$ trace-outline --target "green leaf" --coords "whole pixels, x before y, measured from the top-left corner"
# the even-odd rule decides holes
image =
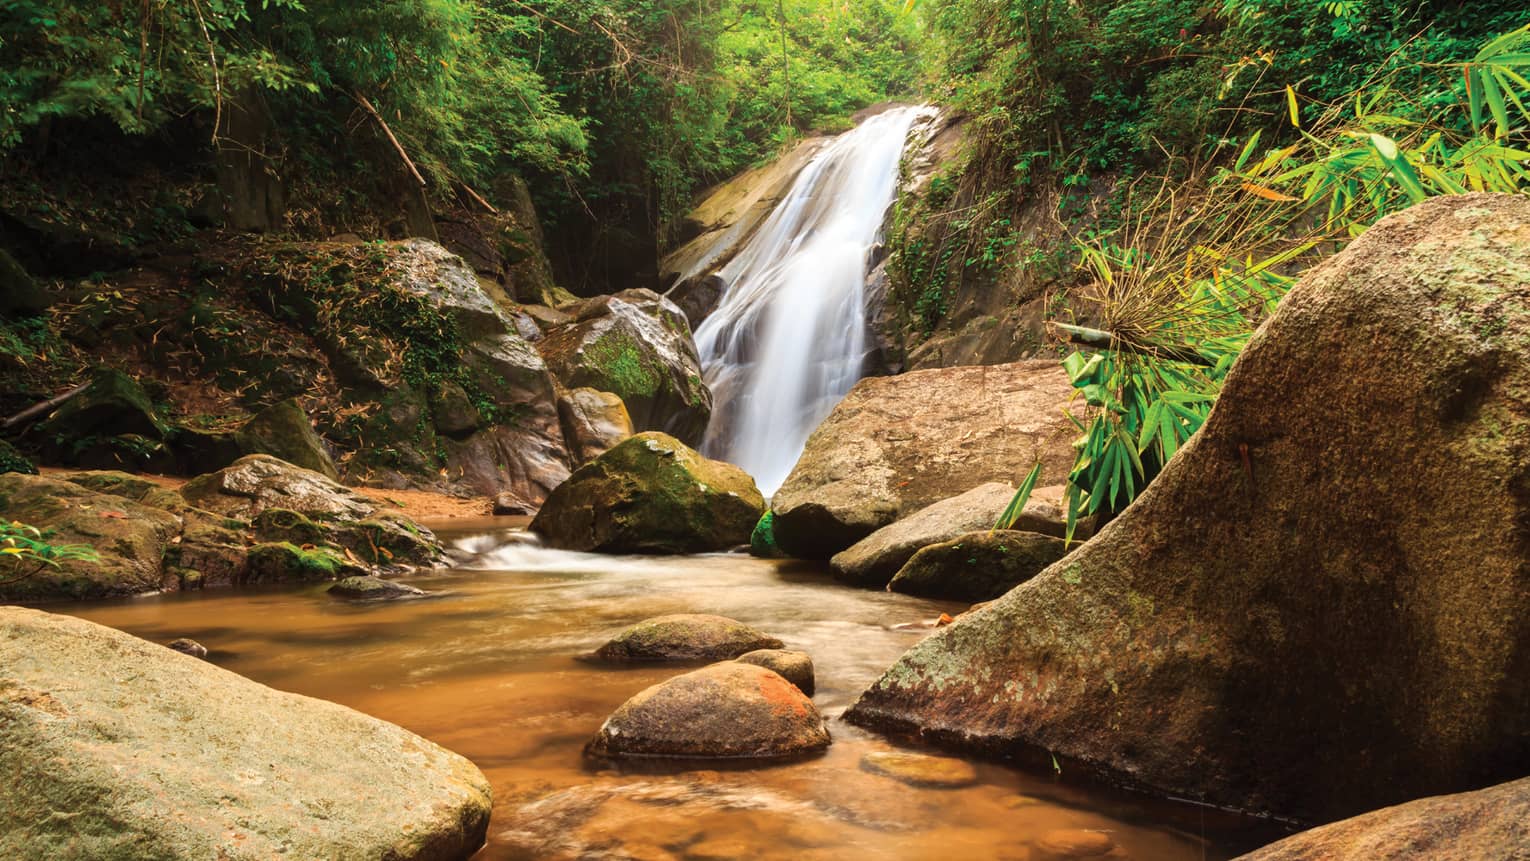
[[[1007,506],[1000,514],[992,529],[998,530],[1011,528],[1022,515],[1041,473],[1042,464],[1038,461],[1022,481],[1016,493]]]

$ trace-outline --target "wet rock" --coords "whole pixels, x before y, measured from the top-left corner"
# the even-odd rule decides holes
[[[588,388],[578,388],[561,396],[557,405],[571,456],[577,464],[586,463],[633,435],[633,423],[620,396],[610,392],[603,392]]]
[[[267,688],[205,662],[186,660],[163,647],[83,620],[16,608],[0,608],[0,774],[0,858],[390,858],[419,861],[466,858],[484,842],[492,802],[489,782],[471,762],[409,732],[339,705]]]
[[[99,493],[120,497],[136,502],[144,502],[151,494],[160,489],[160,485],[141,476],[119,471],[108,470],[80,472],[62,475],[58,478]],[[165,507],[160,504],[152,507]]]
[[[1041,485],[1062,484],[1071,468],[1077,431],[1063,412],[1073,391],[1065,373],[1055,360],[1033,360],[1004,365],[937,369],[860,381],[811,436],[802,457],[772,501],[777,541],[785,552],[799,558],[829,558],[899,518],[987,483],[1016,481],[1039,459],[1043,466]]]
[[[946,542],[921,548],[893,577],[887,588],[891,591],[934,599],[979,602],[996,599],[1067,555],[1068,545],[1063,539],[1033,533],[1007,530],[971,532]]]
[[[976,769],[969,763],[962,760],[901,751],[874,751],[863,755],[860,764],[863,770],[889,777],[909,785],[936,788],[960,788],[975,784],[978,779]]]
[[[523,516],[535,513],[536,507],[525,500],[510,492],[505,492],[495,496],[493,501],[492,512],[494,516]]]
[[[757,665],[775,671],[801,690],[805,695],[812,696],[815,690],[815,669],[811,657],[806,653],[798,651],[770,648],[746,652],[735,659],[740,662]]]
[[[702,614],[677,614],[648,619],[623,630],[596,651],[594,657],[601,660],[619,662],[717,661],[731,659],[756,650],[781,648],[783,643],[740,622],[721,616]]]
[[[982,529],[990,529],[1014,496],[1015,488],[1004,483],[987,483],[952,498],[937,502],[874,532],[832,558],[831,567],[836,578],[849,584],[879,589],[885,587],[902,566],[921,548]]]
[[[432,594],[413,586],[372,576],[352,576],[341,580],[330,587],[327,592],[331,597],[354,601],[387,601],[423,598]]]
[[[250,548],[247,555],[245,583],[256,584],[321,582],[360,573],[362,569],[349,563],[339,554],[328,548],[305,549],[287,542],[266,542]]]
[[[161,561],[172,539],[181,531],[181,520],[173,514],[114,495],[100,493],[69,481],[17,473],[0,474],[0,511],[7,520],[19,521],[49,533],[46,540],[53,545],[85,545],[96,552],[98,560],[60,560],[56,566],[39,566],[0,556],[0,601],[77,600],[129,595],[157,591],[162,587]]]
[[[643,433],[628,439],[579,469],[546,500],[530,527],[553,546],[567,549],[615,553],[691,553],[724,550],[746,543],[764,510],[764,501],[751,478],[735,466],[705,458],[673,438],[659,433]]]
[[[1111,853],[1115,847],[1114,841],[1104,833],[1083,829],[1056,829],[1045,833],[1037,839],[1035,846],[1039,861],[1068,861],[1072,859],[1097,858]]]
[[[207,648],[198,642],[188,638],[179,638],[168,643],[167,648],[196,658],[203,659],[207,658],[208,654]]]
[[[604,757],[745,758],[784,758],[822,751],[831,742],[826,725],[811,701],[797,688],[771,670],[747,664],[724,662],[687,673],[646,689],[627,701],[605,722],[586,750],[593,755]]]
[[[637,289],[592,299],[575,306],[576,321],[554,330],[536,345],[553,373],[569,390],[586,387],[616,394],[623,401],[635,430],[666,432],[690,446],[700,444],[712,410],[712,397],[702,381],[700,365],[689,324],[676,305],[649,290]]]
[[[1312,858],[1327,861],[1371,861],[1375,859],[1476,859],[1523,857],[1530,846],[1530,777],[1473,792],[1426,798],[1371,812],[1300,833],[1240,857],[1239,861],[1307,861]]]
[[[274,508],[290,510],[312,518],[341,521],[353,521],[367,518],[382,507],[376,501],[321,474],[266,455],[250,455],[221,470],[193,479],[182,488],[181,494],[191,505],[226,516],[250,520],[267,509]]]
[[[338,480],[338,471],[323,442],[314,430],[311,422],[296,399],[287,399],[267,408],[248,421],[235,435],[235,441],[242,453],[267,455],[319,473],[332,480]]]
[[[1436,199],[1385,220],[1302,279],[1240,357],[1208,422],[1133,505],[1093,539],[1036,577],[916,645],[858,700],[846,716],[860,725],[919,732],[928,739],[1022,757],[1039,748],[1157,791],[1316,822],[1428,794],[1455,791],[1530,773],[1530,651],[1515,645],[1530,641],[1530,425],[1530,199],[1465,194]]]

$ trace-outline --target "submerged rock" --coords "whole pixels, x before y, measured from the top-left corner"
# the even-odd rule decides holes
[[[467,858],[483,844],[490,813],[491,785],[471,762],[416,735],[339,705],[274,690],[204,662],[90,622],[23,609],[0,607],[0,773],[0,858],[386,858],[422,861]]]
[[[745,544],[764,510],[764,501],[750,476],[734,466],[705,458],[665,433],[644,433],[630,438],[579,469],[548,498],[529,527],[555,548],[614,553],[691,553],[723,550]]]
[[[414,599],[427,597],[432,594],[413,586],[372,576],[351,576],[338,581],[326,591],[331,597],[353,601],[388,601]]]
[[[938,788],[960,788],[975,784],[978,779],[976,769],[969,763],[959,759],[935,756],[903,751],[873,751],[864,755],[861,760],[861,769],[883,775],[914,786]]]
[[[807,653],[777,648],[766,648],[747,652],[737,657],[737,661],[764,667],[776,672],[793,684],[808,696],[812,696],[815,690],[815,669],[812,659]]]
[[[1472,792],[1426,798],[1364,814],[1297,834],[1241,857],[1238,861],[1372,861],[1376,859],[1427,859],[1461,861],[1496,858],[1517,859],[1530,855],[1530,777]]]
[[[595,652],[594,657],[604,661],[626,662],[711,661],[727,660],[759,649],[779,649],[784,645],[780,640],[760,632],[738,621],[721,616],[702,614],[675,614],[648,619],[631,626],[619,633]]]
[[[1006,530],[971,532],[946,542],[923,547],[897,572],[887,587],[890,591],[935,599],[978,602],[994,600],[1066,556],[1069,548],[1063,539],[1034,533]]]
[[[587,300],[575,308],[576,321],[551,331],[537,346],[557,380],[570,389],[586,387],[615,394],[623,401],[635,430],[665,432],[690,445],[699,445],[712,410],[712,396],[702,381],[700,365],[689,324],[681,310],[668,300],[646,289],[634,289]]]
[[[1040,749],[1126,782],[1164,792],[1311,821],[1343,816],[1426,794],[1453,791],[1530,773],[1530,481],[1530,199],[1467,194],[1433,200],[1384,221],[1302,279],[1240,357],[1208,422],[1140,498],[1099,535],[1024,585],[914,646],[846,714],[860,725],[919,732],[927,740],[1025,757]]]
[[[234,436],[240,450],[246,454],[264,454],[322,474],[332,480],[338,480],[339,474],[323,442],[315,432],[311,422],[296,399],[288,399],[266,409],[251,419]]]
[[[1077,859],[1097,858],[1110,854],[1115,848],[1115,843],[1108,835],[1097,831],[1073,828],[1075,829],[1055,829],[1044,833],[1036,840],[1035,849],[1040,861],[1070,861]]]
[[[690,672],[645,689],[626,702],[606,721],[586,751],[604,757],[745,758],[783,758],[819,752],[831,743],[827,727],[812,702],[796,687],[771,670],[749,664],[723,662]]]
[[[849,584],[879,589],[885,586],[906,562],[922,548],[982,529],[990,529],[1015,495],[1015,487],[1000,483],[988,483],[948,499],[937,502],[878,530],[832,558],[831,567],[836,578]]]
[[[1071,468],[1076,430],[1063,411],[1073,391],[1065,372],[1055,360],[1034,360],[996,366],[949,368],[862,380],[813,433],[800,460],[772,501],[776,537],[782,549],[794,557],[827,559],[897,519],[986,483],[1017,481],[1039,459],[1043,466],[1041,485],[1061,484]]]

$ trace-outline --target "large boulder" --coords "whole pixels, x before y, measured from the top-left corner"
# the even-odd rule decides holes
[[[825,722],[810,699],[791,683],[772,670],[749,664],[723,661],[649,687],[631,698],[607,719],[586,750],[599,757],[668,757],[692,759],[786,758],[819,752],[831,743]]]
[[[50,461],[99,468],[111,468],[119,466],[144,467],[158,454],[168,430],[149,396],[133,377],[115,369],[101,369],[96,372],[80,392],[67,400],[29,432],[33,438],[41,440],[44,453]]]
[[[470,857],[485,840],[492,793],[484,775],[469,761],[405,730],[335,704],[274,690],[195,658],[90,622],[18,608],[0,608],[0,772],[0,856],[8,858],[381,858],[438,861]]]
[[[764,510],[764,500],[750,477],[736,466],[706,459],[671,436],[651,432],[633,436],[579,469],[548,498],[529,527],[552,545],[567,549],[616,553],[691,553],[723,550],[746,543]]]
[[[938,369],[860,381],[811,436],[801,458],[772,501],[775,539],[787,554],[804,558],[828,558],[901,517],[989,482],[1016,482],[1039,460],[1042,464],[1041,485],[1062,484],[1071,468],[1077,431],[1063,411],[1073,391],[1066,374],[1055,360],[1035,360],[995,366]]]
[[[576,320],[553,330],[536,345],[559,382],[571,389],[587,387],[616,394],[623,400],[635,430],[665,432],[692,446],[700,443],[712,410],[712,396],[702,381],[700,363],[686,317],[672,302],[648,290],[634,289],[586,300],[575,309]]]
[[[1480,859],[1522,859],[1530,857],[1530,777],[1473,792],[1426,798],[1387,808],[1300,833],[1243,856],[1237,861],[1375,861],[1379,859],[1430,859],[1434,861],[1476,861]]]
[[[309,418],[296,399],[287,399],[268,408],[250,419],[234,436],[240,451],[246,454],[265,454],[322,474],[332,480],[338,480],[339,474],[323,442],[315,432]]]
[[[1310,821],[1330,820],[1419,796],[1462,790],[1530,773],[1530,363],[1530,198],[1465,194],[1433,200],[1384,221],[1303,278],[1245,350],[1205,426],[1129,509],[1090,541],[1040,575],[918,644],[859,698],[847,716],[860,725],[910,731],[942,743],[1027,757],[1043,750],[1072,765],[1152,790]]]
[[[537,504],[568,475],[571,467],[556,406],[555,384],[540,354],[521,329],[521,317],[499,284],[480,278],[465,261],[432,241],[415,239],[391,243],[286,243],[249,256],[244,272],[254,306],[274,310],[277,319],[314,340],[327,368],[323,384],[337,386],[340,409],[314,417],[332,440],[354,452],[342,470],[348,482],[388,488],[419,488],[490,496],[508,491]],[[228,362],[248,362],[236,353]]]
[[[595,659],[616,662],[714,661],[731,659],[756,650],[782,648],[783,642],[732,619],[710,614],[675,614],[644,620],[621,631],[595,652]]]
[[[990,529],[1015,495],[1015,487],[996,482],[981,485],[951,498],[937,502],[880,529],[831,558],[831,568],[836,578],[850,584],[879,589],[884,587],[907,561],[922,548],[982,529]]]
[[[51,298],[42,285],[28,273],[26,269],[5,250],[0,248],[0,315],[17,317],[35,315],[47,309],[52,303]]]
[[[181,519],[174,514],[116,495],[101,492],[67,481],[18,473],[0,474],[0,511],[8,521],[18,521],[46,532],[46,542],[56,545],[87,545],[97,552],[98,560],[65,560],[53,565],[39,565],[0,555],[0,600],[89,599],[136,594],[161,589],[163,579],[162,560],[171,543],[181,532]]]
[[[961,535],[952,540],[923,547],[886,584],[889,591],[935,599],[978,602],[996,599],[1067,555],[1068,543],[1061,538],[1016,530],[987,530]]]

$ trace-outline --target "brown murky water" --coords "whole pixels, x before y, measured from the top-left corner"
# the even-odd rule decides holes
[[[411,582],[453,594],[438,600],[359,606],[332,601],[316,590],[155,597],[111,604],[53,607],[160,642],[187,635],[207,645],[216,664],[277,688],[333,700],[406,727],[472,759],[492,781],[496,802],[484,859],[1007,859],[1035,861],[1058,858],[1064,843],[1108,838],[1115,848],[1098,857],[1147,861],[1225,858],[1269,838],[1267,829],[1202,808],[1161,802],[984,763],[977,785],[959,789],[920,789],[860,769],[862,755],[894,744],[833,719],[903,651],[929,632],[893,628],[962,607],[843,587],[812,568],[727,555],[675,558],[598,557],[536,548],[501,525],[446,535],[463,563],[452,571]],[[809,761],[745,769],[624,772],[587,765],[580,752],[606,716],[636,691],[683,670],[672,668],[611,669],[576,661],[629,622],[673,612],[709,612],[737,618],[812,654],[818,670],[817,706],[830,718],[835,741],[826,755]]]

